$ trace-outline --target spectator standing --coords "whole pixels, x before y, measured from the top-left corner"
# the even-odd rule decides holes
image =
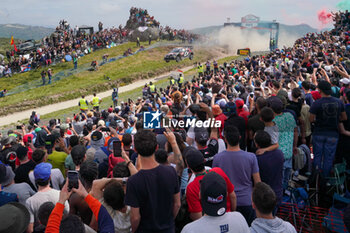
[[[33,232],[34,227],[39,224],[38,219],[38,211],[41,205],[45,202],[49,201],[55,203],[59,200],[60,191],[50,188],[50,177],[51,173],[52,165],[48,163],[40,163],[35,167],[34,172],[35,181],[38,187],[38,192],[31,197],[26,200],[26,205],[30,213],[30,223],[28,227],[27,232]],[[65,208],[68,213],[69,207],[68,202],[65,202]]]
[[[44,69],[41,73],[42,83],[42,85],[45,85],[46,83],[46,72]]]
[[[241,213],[245,218],[249,226],[255,217],[255,214],[251,204],[251,195],[253,187],[253,182],[255,184],[261,181],[260,179],[258,163],[255,155],[251,153],[247,152],[241,150],[239,144],[240,136],[239,132],[237,128],[233,126],[229,126],[225,125],[224,133],[224,137],[227,144],[227,150],[220,153],[215,156],[213,163],[213,167],[220,167],[227,175],[235,188],[235,192],[237,196],[237,211]]]
[[[190,214],[190,218],[193,220],[196,220],[202,217],[203,207],[202,209],[200,198],[200,183],[203,178],[207,174],[211,172],[215,172],[224,178],[227,192],[226,196],[227,198],[227,202],[226,211],[228,212],[236,210],[236,195],[234,191],[234,187],[231,182],[227,176],[222,170],[221,168],[214,168],[210,170],[206,170],[204,164],[205,159],[202,153],[196,149],[191,147],[188,149],[186,149],[185,157],[189,168],[195,176],[194,180],[188,184],[186,191],[186,198],[188,205],[188,210]]]
[[[48,84],[51,84],[52,74],[52,70],[50,67],[47,71],[47,74],[49,79]]]
[[[135,149],[139,155],[138,159],[141,165],[141,170],[136,174],[130,177],[127,182],[127,187],[125,200],[125,204],[131,206],[131,223],[133,232],[174,232],[175,227],[174,220],[180,207],[180,202],[179,181],[175,169],[170,166],[159,165],[156,161],[154,155],[157,145],[156,137],[152,131],[142,130],[135,134],[134,139]]]
[[[257,159],[259,167],[259,171],[262,182],[266,183],[271,186],[274,191],[277,198],[277,205],[282,201],[283,191],[282,182],[283,174],[283,170],[284,156],[282,150],[277,149],[270,151],[266,151],[258,156],[257,154]],[[267,148],[271,146],[271,138],[269,134],[265,131],[260,130],[255,133],[254,141],[258,150]]]
[[[279,149],[281,149],[284,155],[285,160],[284,164],[283,179],[283,185],[285,189],[288,185],[288,182],[291,174],[292,164],[292,157],[294,152],[297,148],[298,131],[297,130],[296,123],[295,119],[291,113],[287,112],[283,112],[284,106],[282,100],[278,97],[274,96],[269,98],[268,101],[269,105],[272,109],[275,115],[275,117],[273,120],[278,128],[279,137],[278,139]]]
[[[31,187],[26,183],[15,183],[14,180],[15,175],[12,170],[10,166],[6,166],[5,176],[4,181],[0,182],[4,192],[12,193],[17,194],[18,199],[20,203],[25,204],[26,200],[30,197],[34,195],[35,193]]]
[[[249,228],[243,216],[238,212],[227,212],[226,206],[227,192],[227,185],[224,179],[220,175],[215,172],[210,172],[205,175],[201,181],[200,186],[200,194],[201,204],[203,208],[204,215],[199,219],[191,223],[187,224],[181,232],[184,233],[195,233],[199,232],[203,233],[222,232],[226,232],[245,233],[249,232]]]
[[[318,88],[322,98],[318,100],[313,103],[310,109],[310,122],[315,122],[315,126],[312,138],[313,149],[314,157],[313,164],[314,168],[322,170],[323,177],[327,177],[331,170],[337,146],[339,135],[338,130],[338,126],[340,121],[345,121],[347,117],[344,107],[344,105],[340,100],[335,98],[331,96],[331,84],[326,81],[320,81],[318,84]]]

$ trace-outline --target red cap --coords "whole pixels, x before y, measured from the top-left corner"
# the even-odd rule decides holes
[[[32,134],[27,134],[23,136],[23,142],[26,143],[28,142],[28,137],[32,137],[31,138],[33,142],[34,135]]]
[[[113,108],[108,108],[108,112],[111,113],[113,112]]]
[[[317,100],[321,98],[321,96],[319,92],[317,91],[311,91],[311,94],[314,100]]]
[[[241,99],[237,99],[235,102],[237,108],[242,108],[244,105],[244,101]]]

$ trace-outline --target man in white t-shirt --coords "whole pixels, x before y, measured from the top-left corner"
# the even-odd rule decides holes
[[[37,214],[40,207],[43,203],[48,202],[56,203],[59,199],[60,191],[50,188],[50,180],[52,165],[48,163],[42,163],[38,164],[34,169],[35,182],[38,188],[38,192],[26,200],[26,205],[29,211],[30,215],[30,223],[28,227],[27,232],[33,232],[34,227],[39,223]],[[65,209],[68,213],[69,209],[69,205],[67,201],[65,204]]]
[[[63,186],[65,181],[62,173],[60,169],[56,168],[55,169],[51,169],[50,183],[49,183],[52,188],[58,190],[60,190]],[[44,150],[38,149],[37,149],[33,152],[32,156],[32,160],[37,164],[48,161],[47,160],[47,154]],[[34,172],[30,170],[29,175],[30,182],[33,183],[34,187],[38,188],[35,182]]]
[[[186,225],[183,229],[181,233],[195,233],[199,232],[203,233],[222,232],[249,233],[250,231],[247,223],[243,216],[238,212],[230,212],[226,213],[226,202],[227,194],[226,183],[224,179],[218,174],[214,172],[210,172],[204,176],[201,182],[200,187],[201,203],[204,214],[204,216],[197,220],[193,222]]]

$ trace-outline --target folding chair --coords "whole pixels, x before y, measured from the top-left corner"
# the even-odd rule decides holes
[[[348,172],[346,169],[346,163],[344,160],[343,163],[335,164],[333,168],[334,175],[331,177],[327,177],[327,186],[330,186],[330,188],[327,193],[329,193],[333,190],[335,189],[337,194],[343,195],[347,190],[346,177]]]

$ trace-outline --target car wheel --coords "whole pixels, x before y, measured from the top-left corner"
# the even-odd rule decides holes
[[[192,60],[193,58],[193,54],[190,54],[189,59]]]
[[[179,56],[176,57],[176,62],[180,62],[181,61],[181,57]]]
[[[165,60],[167,63],[171,61],[169,60]]]

